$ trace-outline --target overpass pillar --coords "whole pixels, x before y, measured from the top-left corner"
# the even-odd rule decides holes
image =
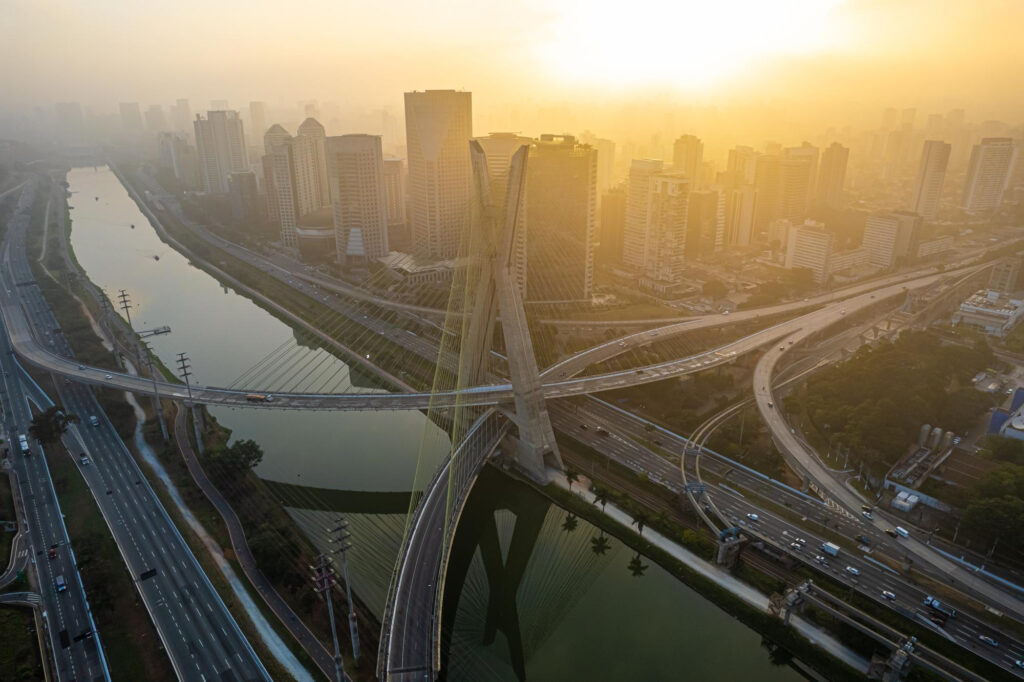
[[[732,535],[720,539],[716,559],[716,564],[728,567],[734,566],[742,548],[742,542],[738,535]]]

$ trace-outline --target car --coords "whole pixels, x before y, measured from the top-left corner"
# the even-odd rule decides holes
[[[817,563],[827,565],[827,561],[825,557],[821,555],[815,555],[814,560]]]
[[[851,575],[855,576],[859,576],[859,571],[857,568],[847,565],[844,570]]]
[[[780,346],[779,349],[780,351],[784,351],[785,350],[785,346]]]
[[[80,364],[78,366],[77,364],[77,369],[80,370],[84,370],[85,368],[85,366]]]
[[[807,540],[803,538],[798,537],[794,540],[802,546],[806,546]]]
[[[979,640],[993,647],[998,647],[999,643],[991,637],[986,635],[979,635]]]
[[[755,522],[759,521],[759,515],[755,513],[749,513],[746,515],[748,519]]]
[[[625,341],[620,341],[618,344],[619,347],[625,347],[626,345]]]
[[[789,546],[792,550],[797,551],[798,551],[802,550],[803,546],[797,542],[791,542]]]
[[[605,436],[605,437],[609,436],[609,432],[606,430],[602,428],[598,428],[597,430],[596,428],[596,433],[601,436]]]
[[[888,590],[884,590],[881,594],[882,598],[892,601],[896,600],[896,595],[892,592]]]
[[[588,426],[585,424],[581,423],[579,428],[583,430],[588,430]]]
[[[108,373],[109,374],[105,374],[105,379],[109,380],[112,379],[112,375]]]
[[[868,511],[862,511],[862,516],[869,520],[873,520],[873,517],[872,512]]]
[[[90,415],[89,420],[90,424],[94,427],[98,427],[100,424],[98,417],[94,415]]]
[[[48,556],[51,561],[57,558],[57,545],[52,545],[48,551]]]
[[[1014,391],[1014,388],[1010,387],[1011,388],[1007,388],[1005,392],[1006,395],[1012,395]]]
[[[726,310],[722,312],[722,315],[728,315],[730,311]]]
[[[57,592],[62,592],[67,589],[67,585],[63,575],[58,575],[55,580],[55,586]]]
[[[769,408],[773,408],[774,407],[773,402],[769,401],[767,404]]]
[[[1024,660],[1015,660],[1014,663],[1015,666],[1021,669],[1024,669]]]
[[[860,543],[865,545],[869,545],[870,543],[869,538],[865,535],[862,534],[855,537],[855,539]]]
[[[893,529],[885,529],[885,531],[884,532],[894,538],[898,537],[898,536],[897,532]]]

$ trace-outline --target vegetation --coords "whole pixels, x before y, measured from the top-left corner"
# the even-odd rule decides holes
[[[962,521],[963,533],[988,545],[998,543],[1009,549],[1024,547],[1024,466],[1008,463],[981,476],[971,491],[971,500],[965,509]]]
[[[747,298],[740,307],[744,309],[755,308],[773,304],[784,300],[801,296],[815,288],[812,270],[804,268],[794,268],[781,271],[776,279],[765,281]]]
[[[29,427],[29,434],[45,446],[58,442],[71,424],[76,424],[80,422],[79,416],[72,414],[65,414],[61,406],[55,405],[35,415]]]
[[[923,424],[937,425],[956,432],[965,432],[990,405],[990,398],[971,387],[970,378],[993,362],[992,351],[983,340],[970,347],[943,344],[935,335],[924,332],[902,334],[895,342],[883,342],[875,348],[863,347],[849,360],[820,372],[808,381],[803,395],[796,394],[787,400],[787,410],[805,412],[819,432],[851,452],[851,461],[862,462],[874,475],[882,475],[894,465],[916,439]]]
[[[0,650],[0,680],[40,680],[44,678],[37,642],[35,621],[31,609],[7,606],[0,608],[0,641],[4,642]]]

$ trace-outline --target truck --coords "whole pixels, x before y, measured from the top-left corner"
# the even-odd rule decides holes
[[[824,542],[820,547],[822,551],[829,555],[835,557],[839,555],[840,547],[834,543],[828,542]]]
[[[261,394],[247,394],[244,399],[249,402],[271,402],[273,398],[269,395]]]
[[[942,603],[937,599],[931,596],[926,596],[923,602],[923,604],[938,612],[950,617],[956,617],[956,611],[950,607]]]

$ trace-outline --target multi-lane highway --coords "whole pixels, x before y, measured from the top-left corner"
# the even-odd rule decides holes
[[[43,451],[27,434],[32,418],[31,408],[22,385],[24,378],[6,342],[6,338],[0,331],[0,361],[3,416],[8,445],[8,462],[15,472],[23,505],[30,557],[38,582],[54,670],[59,680],[92,679],[110,679],[99,638],[77,567],[75,558]],[[24,435],[29,442],[29,454],[21,452],[19,437]]]
[[[926,593],[874,558],[880,554],[899,556],[904,539],[894,540],[881,531],[869,534],[870,544],[854,549],[851,539],[864,531],[856,518],[837,509],[705,454],[703,466],[724,484],[705,481],[707,493],[732,526],[739,526],[748,534],[784,554],[894,610],[918,624],[929,628],[1011,672],[1022,673],[1013,663],[1024,656],[1024,644],[963,612],[940,626],[932,622],[933,611],[923,603]],[[577,409],[563,403],[553,403],[550,410],[555,428],[677,494],[685,491],[680,466],[688,439],[600,401],[590,400]],[[758,497],[768,498],[805,519],[798,523],[766,506]],[[819,548],[825,541],[843,544],[838,557],[830,556]],[[655,442],[673,458],[667,459],[642,444]],[[983,635],[992,637],[1001,644],[994,648],[978,639]],[[809,530],[807,526],[820,526],[820,531]],[[755,513],[756,522],[747,516]],[[882,595],[890,591],[892,599]]]
[[[179,679],[200,680],[269,680],[267,672],[189,548],[90,389],[66,378],[56,381],[65,411],[80,416],[81,424],[70,428],[63,441],[75,460],[115,540]],[[5,307],[17,307],[56,356],[71,359],[71,351],[27,264],[24,247],[26,221],[11,221],[6,238],[5,253],[9,267],[3,270],[1,298],[5,299]],[[35,386],[29,385],[40,404],[50,399]],[[5,352],[5,361],[13,361],[13,355]]]

